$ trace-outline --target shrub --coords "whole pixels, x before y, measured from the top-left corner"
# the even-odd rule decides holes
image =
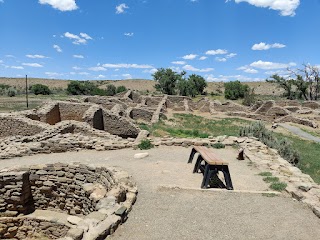
[[[106,91],[106,95],[109,96],[114,96],[116,93],[116,87],[114,85],[110,84],[108,85],[107,86]]]
[[[152,148],[155,146],[149,141],[151,140],[146,139],[144,140],[142,140],[138,146],[140,150],[147,150]]]
[[[275,182],[271,184],[270,187],[272,189],[276,191],[281,191],[285,190],[285,189],[287,186],[287,184],[282,182]]]
[[[272,183],[279,182],[279,178],[277,177],[268,176],[262,179],[264,180],[264,181],[268,183]]]
[[[212,147],[218,149],[225,148],[225,145],[221,143],[217,142],[219,143],[216,143],[212,144]]]
[[[7,89],[7,94],[9,97],[13,97],[16,96],[17,92],[17,90],[15,88],[11,87]]]
[[[68,85],[67,89],[67,93],[73,95],[100,95],[102,96],[107,95],[106,91],[97,87],[96,85],[91,82],[85,81],[71,81]]]
[[[264,124],[263,123],[259,121],[247,126],[240,128],[240,136],[255,137],[268,146],[277,149],[279,154],[290,163],[294,165],[297,165],[300,159],[300,156],[298,152],[293,147],[291,142],[290,142],[286,139],[278,139],[278,138],[274,136],[273,132],[270,131],[266,129]]]
[[[240,81],[232,81],[224,84],[225,90],[225,98],[227,99],[236,100],[245,96],[245,93],[249,91],[249,86],[247,85],[241,84]]]
[[[255,104],[256,100],[256,96],[254,90],[254,88],[250,89],[247,89],[249,90],[245,92],[244,97],[242,104],[246,106],[253,106]]]
[[[36,85],[32,85],[31,88],[31,92],[35,94],[36,95],[42,94],[43,95],[50,95],[51,93],[51,91],[48,86],[41,84],[34,84]]]
[[[116,93],[119,93],[127,91],[127,88],[124,86],[118,86],[116,89]]]

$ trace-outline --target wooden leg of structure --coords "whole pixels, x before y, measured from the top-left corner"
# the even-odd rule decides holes
[[[197,151],[193,148],[189,157],[188,163],[192,163],[192,161],[196,152]]]

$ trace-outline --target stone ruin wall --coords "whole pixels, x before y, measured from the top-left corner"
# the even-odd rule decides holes
[[[34,166],[27,170],[16,172],[5,172],[0,174],[0,203],[0,216],[15,216],[19,214],[27,214],[37,209],[46,209],[67,212],[72,215],[81,214],[87,215],[94,210],[96,203],[86,190],[86,185],[99,185],[103,191],[109,191],[115,182],[111,172],[104,168],[93,168],[83,165],[77,166],[62,164],[49,164],[45,165]]]
[[[14,136],[18,135],[21,136],[30,136],[41,132],[45,130],[45,125],[43,124],[38,124],[34,121],[26,118],[18,117],[13,115],[9,115],[3,114],[5,115],[0,115],[0,138]]]
[[[135,184],[127,173],[115,168],[109,168],[89,166],[81,164],[71,164],[54,163],[56,164],[39,165],[28,167],[15,168],[8,170],[3,170],[0,174],[0,239],[24,239],[28,237],[39,239],[55,239],[59,238],[76,240],[81,239],[94,240],[99,239],[103,239],[119,225],[126,217],[135,201],[137,193],[137,189]],[[66,224],[66,222],[56,219],[53,212],[60,212],[71,224]],[[40,211],[49,211],[50,217],[42,218]],[[67,215],[75,215],[71,220]],[[94,220],[95,224],[90,224]],[[34,214],[35,210],[39,213]],[[94,216],[99,216],[98,219]]]
[[[64,237],[68,233],[69,227],[65,225],[55,222],[49,222],[44,220],[36,219],[30,219],[22,217],[17,218],[8,218],[0,220],[0,235],[1,239],[17,239],[21,240],[26,239],[56,239]]]
[[[83,104],[73,103],[67,102],[69,103],[63,102],[59,102],[59,109],[61,120],[61,121],[68,120],[83,121],[83,116],[88,109],[90,108],[90,104]]]

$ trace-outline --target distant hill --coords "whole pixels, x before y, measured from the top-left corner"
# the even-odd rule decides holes
[[[92,82],[96,83],[99,87],[104,88],[109,84],[117,86],[123,85],[128,89],[153,92],[155,83],[153,80],[139,79],[132,79],[128,80],[89,80]],[[261,95],[279,95],[282,93],[282,89],[277,88],[275,84],[264,82],[243,82],[244,84],[248,84],[250,87],[255,89],[255,93]],[[68,84],[71,80],[45,79],[35,78],[28,78],[28,85],[41,84],[47,85],[51,89],[66,89]],[[5,78],[1,77],[0,80],[0,84],[6,84],[17,88],[18,89],[25,89],[25,78]],[[222,92],[224,91],[223,82],[209,82],[206,90],[208,93],[220,91]]]

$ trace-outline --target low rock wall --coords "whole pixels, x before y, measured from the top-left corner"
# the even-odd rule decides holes
[[[16,115],[9,115],[1,114],[0,117],[0,138],[11,136],[31,136],[41,132],[45,130],[45,125],[41,124],[36,121],[29,119],[20,117]]]

